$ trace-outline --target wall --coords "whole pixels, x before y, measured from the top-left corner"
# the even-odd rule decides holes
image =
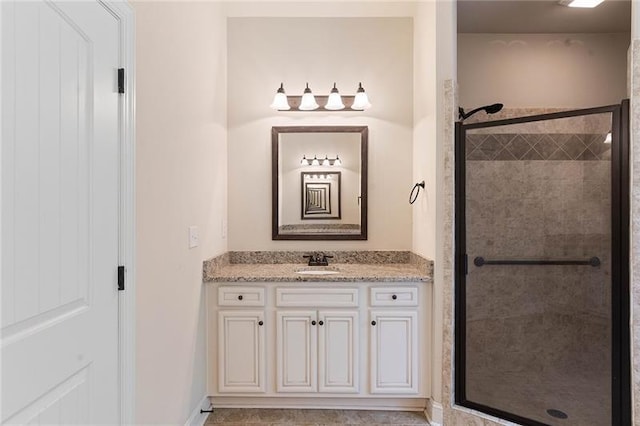
[[[205,319],[202,279],[202,260],[226,252],[226,240],[221,237],[221,222],[226,219],[226,34],[225,21],[218,5],[204,2],[135,2],[136,16],[137,142],[137,207],[136,420],[137,424],[183,424],[205,395],[206,374],[204,329]],[[191,224],[199,227],[200,247],[188,249],[188,228]]]
[[[610,34],[458,34],[458,77],[460,105],[469,110],[478,106],[501,102],[508,108],[547,107],[568,108],[592,107],[618,103],[626,97],[627,50],[629,46],[629,33]]]
[[[229,176],[229,250],[288,250],[322,249],[411,250],[411,212],[407,199],[412,183],[411,167],[412,143],[412,49],[413,27],[411,18],[228,18],[228,48],[229,100],[228,104]],[[369,125],[369,241],[313,242],[271,241],[271,197],[270,128],[284,125]],[[267,107],[281,81],[289,94],[301,93],[307,80],[316,94],[327,94],[334,81],[343,94],[353,94],[359,81],[366,89],[374,106],[366,112],[316,113],[274,112]],[[256,215],[256,206],[263,206],[260,213]]]

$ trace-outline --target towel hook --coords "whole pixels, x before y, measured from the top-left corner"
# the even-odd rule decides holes
[[[422,182],[416,183],[411,191],[409,198],[409,202],[410,204],[414,204],[417,199],[418,196],[420,191],[420,188],[424,189],[425,187],[425,181],[423,180]],[[414,194],[415,191],[415,196]]]

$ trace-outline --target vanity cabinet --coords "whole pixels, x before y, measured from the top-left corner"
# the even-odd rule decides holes
[[[414,394],[418,392],[418,343],[417,322],[418,314],[416,310],[396,311],[380,311],[376,310],[371,312],[371,336],[370,340],[371,378],[371,393],[378,394],[384,393],[391,394],[399,394],[403,393]]]
[[[358,336],[359,316],[357,311],[323,310],[318,311],[314,310],[300,311],[278,310],[277,315],[277,345],[277,392],[297,392],[358,393],[358,354],[359,340]]]
[[[218,338],[216,344],[218,348],[218,387],[220,392],[241,393],[266,392],[266,376],[265,372],[266,360],[265,333],[265,289],[260,287],[225,286],[218,288],[218,305],[224,307],[217,312],[218,332]]]
[[[421,406],[430,395],[431,365],[430,353],[431,309],[431,292],[429,283],[413,283],[345,282],[341,283],[304,282],[244,283],[213,283],[207,287],[208,309],[208,389],[213,401],[226,406],[244,405],[277,407],[282,406],[297,406],[376,407],[384,401],[392,406],[402,400],[405,407]]]
[[[218,343],[219,347],[218,356],[219,388],[220,392],[265,392],[265,362],[266,358],[265,341],[264,311],[232,311],[224,310],[218,312]]]
[[[370,289],[370,304],[372,308],[370,312],[370,320],[371,332],[369,341],[370,359],[370,392],[374,394],[414,394],[418,392],[418,350],[419,346],[418,331],[418,288],[413,286],[390,286],[388,287],[374,287]]]

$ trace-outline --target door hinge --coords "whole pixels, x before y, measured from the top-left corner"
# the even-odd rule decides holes
[[[118,71],[118,93],[123,94],[125,93],[125,69],[123,68],[119,68]]]
[[[125,290],[125,267],[123,266],[118,266],[118,279],[117,277],[118,283],[118,290],[121,291]]]

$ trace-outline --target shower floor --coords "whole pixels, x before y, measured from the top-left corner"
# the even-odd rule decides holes
[[[467,377],[467,397],[471,401],[554,426],[602,426],[611,424],[610,384],[608,376],[593,371],[573,372],[560,371],[548,372],[492,372],[486,371],[478,373],[475,372]],[[554,418],[546,412],[550,409],[558,410],[568,415],[566,419]]]

